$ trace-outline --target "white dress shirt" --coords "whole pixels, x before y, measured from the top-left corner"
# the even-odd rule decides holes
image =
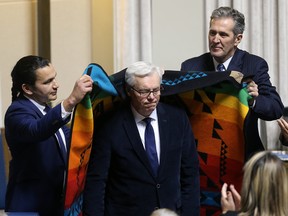
[[[156,108],[150,115],[149,117],[151,118],[151,124],[153,128],[155,136],[156,150],[157,152],[158,162],[160,165],[160,142],[159,129],[158,118]],[[146,123],[143,120],[143,119],[147,118],[143,116],[136,111],[133,106],[131,106],[132,112],[134,116],[135,122],[137,126],[138,130],[143,146],[144,150],[145,148],[145,135],[144,137],[146,127]]]

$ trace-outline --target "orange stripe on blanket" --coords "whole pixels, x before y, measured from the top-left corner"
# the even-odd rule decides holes
[[[72,137],[76,136],[78,135],[74,135],[74,131],[81,131],[89,133],[92,135],[93,133],[94,126],[93,119],[87,119],[80,116],[75,117],[77,118],[77,123],[75,124],[74,122],[73,128],[73,132]]]
[[[91,149],[92,141],[92,134],[90,133],[86,133],[82,131],[73,131],[74,136],[75,135],[72,139],[73,139],[73,143],[77,143],[77,145],[72,145],[69,157],[69,170],[79,166],[82,163],[86,164],[88,162]],[[88,143],[88,140],[90,140],[90,143]]]
[[[77,112],[75,113],[75,117],[87,118],[88,119],[93,119],[93,116],[92,107],[88,107],[88,108],[84,106],[81,104],[80,103],[77,107]]]
[[[67,191],[65,202],[65,209],[71,206],[71,205],[74,201],[76,195],[76,198],[83,190],[84,189],[85,177],[86,173],[84,169],[80,169],[80,170],[77,168],[73,169],[69,169],[68,176],[69,180],[70,178],[69,185],[69,186],[66,191]],[[77,176],[80,178],[75,178],[73,177]]]
[[[218,157],[222,147],[222,142],[228,143],[227,150],[229,150],[226,155],[230,158],[236,160],[243,161],[244,147],[243,149],[244,142],[244,138],[242,135],[242,131],[239,125],[223,120],[216,120],[222,128],[215,128],[215,119],[211,116],[204,114],[197,114],[190,117],[191,126],[198,143],[198,148],[197,146],[198,151],[208,153],[212,155],[218,155]],[[198,121],[199,118],[202,121]],[[213,132],[215,133],[213,137]],[[204,132],[207,131],[207,133]]]

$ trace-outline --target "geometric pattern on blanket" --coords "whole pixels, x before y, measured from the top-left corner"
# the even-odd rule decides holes
[[[167,70],[163,76],[162,85],[165,87],[161,94],[167,101],[185,106],[190,120],[197,144],[199,155],[201,180],[201,204],[203,207],[201,214],[205,211],[205,215],[211,215],[219,209],[219,193],[223,182],[232,183],[239,189],[242,176],[242,169],[244,157],[244,152],[243,123],[248,110],[247,99],[249,96],[245,90],[241,88],[242,73],[231,71],[220,72],[210,72],[192,71],[188,72],[172,71]],[[85,184],[86,173],[89,160],[93,136],[94,124],[98,117],[113,108],[113,106],[126,98],[124,83],[124,70],[115,74],[108,76],[101,66],[93,63],[85,69],[84,74],[90,75],[94,82],[92,92],[84,98],[82,102],[75,107],[71,125],[71,145],[69,154],[68,171],[66,181],[66,190],[64,212],[64,216],[82,216],[82,194]],[[231,131],[237,131],[238,134],[232,134]],[[174,100],[176,95],[177,100]]]
[[[199,158],[200,166],[201,208],[201,215],[219,215],[221,212],[220,197],[221,199],[221,188],[224,182],[230,184],[234,184],[237,189],[240,190],[242,181],[242,170],[244,163],[244,150],[245,142],[243,128],[245,118],[249,110],[247,102],[249,97],[247,93],[246,89],[238,89],[227,83],[220,83],[220,84],[202,89],[197,89],[180,95],[182,100],[190,114],[189,116],[193,132],[195,136]]]

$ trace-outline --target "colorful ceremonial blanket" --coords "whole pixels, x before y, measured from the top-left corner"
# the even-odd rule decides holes
[[[200,165],[201,206],[201,215],[221,215],[221,210],[220,200],[221,196],[221,188],[224,182],[232,184],[240,191],[242,180],[242,168],[244,164],[245,153],[244,126],[245,118],[249,111],[248,102],[249,96],[246,90],[242,85],[232,84],[234,80],[225,81],[223,72],[202,73],[196,72],[199,79],[194,79],[193,83],[187,80],[188,75],[183,79],[174,79],[167,74],[163,78],[164,89],[171,88],[175,90],[167,89],[177,96],[178,99],[172,101],[182,103],[188,114],[196,141]],[[171,102],[171,95],[164,91],[162,95],[168,94],[168,102]],[[236,80],[239,78],[237,74],[231,74]],[[182,88],[188,88],[188,91],[182,92]],[[194,87],[187,87],[188,83]]]
[[[107,75],[101,67],[101,66],[94,64],[90,64],[83,73],[90,75],[94,81],[93,86],[93,90],[90,95],[86,95],[80,104],[77,105],[74,111],[71,127],[72,132],[71,139],[71,143],[69,155],[68,169],[66,189],[66,193],[64,211],[64,215],[75,216],[81,215],[82,201],[82,192],[84,188],[85,178],[86,172],[91,150],[94,126],[94,119],[95,119],[109,109],[113,104],[113,96],[118,94]]]
[[[220,204],[220,190],[224,182],[232,183],[239,189],[241,185],[242,175],[242,168],[244,161],[244,144],[243,127],[245,118],[249,110],[247,100],[249,96],[241,84],[242,77],[241,73],[232,71],[218,72],[207,72],[193,71],[189,72],[169,71],[165,71],[162,83],[164,89],[161,94],[163,102],[176,104],[185,108],[189,117],[195,137],[199,154],[201,182],[201,215],[212,215],[219,210]],[[105,112],[113,108],[113,104],[117,103],[126,97],[124,89],[124,70],[115,74],[108,76],[100,66],[96,64],[90,64],[83,73],[90,75],[94,81],[93,92],[85,97],[82,102],[75,109],[72,124],[72,138],[69,159],[64,212],[64,216],[81,216],[82,198],[86,172],[90,154],[92,142],[94,121]]]

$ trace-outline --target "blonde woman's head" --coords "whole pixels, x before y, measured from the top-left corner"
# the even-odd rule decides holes
[[[244,172],[242,188],[241,195],[241,205],[242,207],[240,215],[253,215],[270,216],[272,215],[277,216],[288,215],[287,199],[288,195],[287,178],[287,173],[286,168],[283,162],[279,159],[277,155],[270,151],[264,151],[257,153],[245,164],[244,168]]]

